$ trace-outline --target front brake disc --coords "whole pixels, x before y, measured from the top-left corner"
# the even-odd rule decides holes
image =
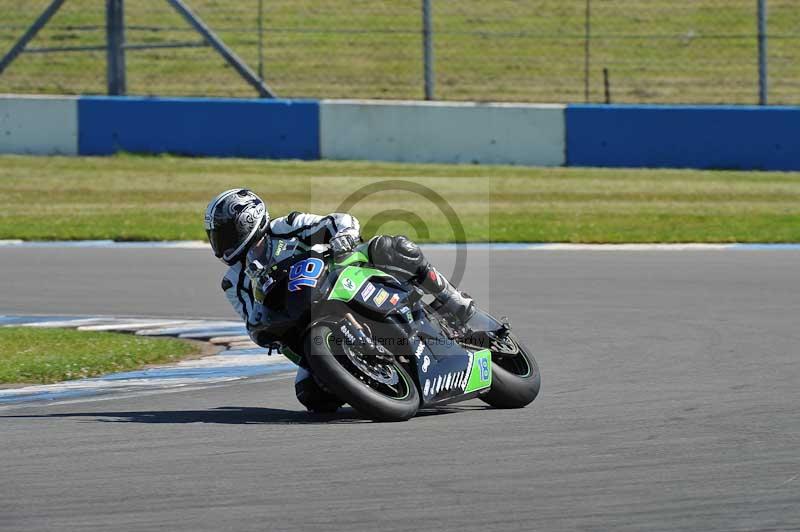
[[[356,368],[370,378],[384,385],[393,386],[399,382],[399,375],[393,364],[393,360],[390,356],[369,355],[365,355],[356,351],[352,346],[345,346],[344,350],[348,358]]]

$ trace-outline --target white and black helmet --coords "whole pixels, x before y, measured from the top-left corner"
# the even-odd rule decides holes
[[[264,202],[254,193],[246,189],[232,189],[221,193],[209,203],[205,213],[205,228],[215,256],[230,266],[239,261],[247,252],[252,244],[256,243],[266,232],[269,221],[269,215]]]

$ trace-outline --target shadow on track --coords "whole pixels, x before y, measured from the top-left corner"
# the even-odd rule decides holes
[[[344,408],[335,413],[327,414],[320,414],[298,411],[270,408],[246,407],[220,407],[206,410],[150,411],[78,412],[31,415],[22,415],[0,416],[0,418],[48,419],[61,418],[93,418],[86,421],[114,423],[179,424],[200,423],[223,424],[322,424],[367,423],[372,421],[361,416],[352,408]],[[453,407],[421,410],[416,417],[436,416],[477,409],[482,410],[488,407],[460,406]]]

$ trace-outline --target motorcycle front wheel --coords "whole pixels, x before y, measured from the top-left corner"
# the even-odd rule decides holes
[[[305,337],[305,347],[306,359],[312,371],[334,394],[365,416],[378,421],[404,421],[414,416],[419,409],[420,397],[413,380],[402,366],[391,356],[377,356],[371,353],[360,352],[359,347],[347,345],[330,324],[320,324],[311,328]]]
[[[514,335],[510,334],[504,338],[497,338],[492,343],[492,385],[490,391],[479,398],[495,408],[522,408],[531,403],[537,396],[540,390],[541,378],[538,366],[532,354],[530,354],[525,346],[520,343]]]

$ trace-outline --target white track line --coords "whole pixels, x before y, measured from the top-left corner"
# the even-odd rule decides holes
[[[245,335],[241,335],[237,336],[233,336],[215,337],[209,339],[208,342],[215,345],[220,345],[225,344],[230,345],[236,343],[248,341],[250,340],[249,336]]]
[[[143,330],[151,328],[162,328],[182,325],[186,325],[190,322],[184,321],[156,320],[145,321],[139,320],[134,321],[114,324],[94,325],[86,325],[78,327],[78,330],[85,331],[117,331],[122,332]]]
[[[103,248],[126,249],[154,248],[181,249],[210,249],[209,243],[202,241],[158,241],[136,242],[120,242],[109,240],[69,241],[33,241],[11,240],[0,240],[0,247],[13,248],[23,247],[26,248],[50,248],[57,247],[80,248]]]
[[[83,318],[81,319],[71,319],[67,320],[51,321],[28,323],[22,324],[23,327],[38,328],[77,328],[81,326],[87,326],[103,324],[104,325],[108,324],[114,320],[106,318]]]

